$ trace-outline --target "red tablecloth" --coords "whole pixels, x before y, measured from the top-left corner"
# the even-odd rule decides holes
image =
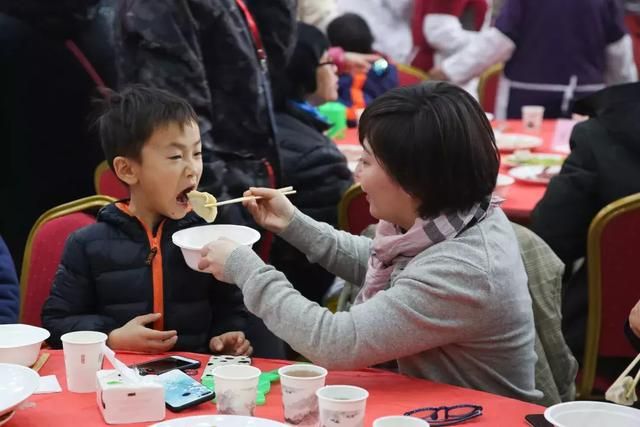
[[[509,188],[506,200],[502,206],[504,211],[511,220],[522,223],[528,222],[532,211],[545,192],[547,186],[538,184],[529,184],[517,181]],[[552,143],[556,128],[556,120],[544,120],[541,132],[533,134],[541,137],[544,142],[542,146],[532,151],[543,152],[553,152]],[[520,120],[511,120],[504,122],[494,122],[494,127],[501,127],[502,132],[525,133]],[[347,144],[359,144],[356,128],[349,128],[346,133],[345,138],[334,140],[338,145]],[[505,166],[502,166],[500,172],[506,174],[508,170]]]
[[[450,405],[464,403],[483,405],[484,415],[465,424],[465,426],[502,426],[509,427],[526,426],[524,415],[532,413],[543,413],[544,407],[482,392],[430,382],[375,369],[367,369],[358,371],[330,371],[327,380],[327,384],[345,384],[361,386],[368,390],[370,394],[367,405],[365,426],[370,426],[375,418],[387,415],[401,414],[408,410],[425,406]],[[28,399],[27,404],[17,412],[6,427],[47,426],[63,426],[72,425],[82,427],[106,425],[97,407],[95,393],[81,394],[67,392],[62,351],[52,350],[50,359],[40,371],[41,376],[55,374],[64,391],[60,393],[35,395]],[[267,397],[266,405],[257,407],[255,416],[283,421],[281,390],[279,384],[274,384]],[[177,414],[167,411],[167,419],[187,416],[211,414],[215,413],[215,404],[205,403]],[[254,365],[265,371],[275,370],[288,362],[264,359],[254,359]],[[119,354],[118,357],[126,364],[137,363],[159,356],[151,356],[131,354]],[[185,356],[200,360],[204,365],[209,357],[205,355],[185,353]],[[202,368],[196,378],[200,378]]]

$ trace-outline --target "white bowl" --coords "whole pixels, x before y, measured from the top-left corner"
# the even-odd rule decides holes
[[[251,246],[260,239],[260,233],[254,229],[244,226],[225,224],[213,224],[180,230],[172,235],[172,240],[174,244],[180,247],[185,261],[190,268],[197,271],[201,271],[196,267],[201,256],[200,254],[201,250],[205,245],[222,237],[232,240],[242,245]]]
[[[544,413],[545,419],[557,427],[599,427],[603,426],[628,427],[636,427],[640,426],[640,410],[624,406],[611,403],[591,401],[573,401],[575,402],[560,403],[547,408]]]
[[[0,415],[5,414],[15,409],[21,403],[33,394],[39,386],[40,378],[36,372],[26,367],[20,365],[0,363],[0,378],[3,378],[0,382]]]
[[[50,334],[47,330],[42,328],[24,324],[7,324],[5,325],[0,325],[0,363],[11,363],[26,366],[32,366],[37,359],[42,342],[48,338]]]
[[[494,192],[498,196],[506,199],[510,186],[514,184],[515,179],[507,175],[499,174],[497,178],[496,186]]]

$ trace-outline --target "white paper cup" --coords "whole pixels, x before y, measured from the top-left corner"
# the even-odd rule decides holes
[[[419,418],[407,416],[388,416],[384,417],[378,418],[373,422],[373,427],[429,427],[429,423]]]
[[[526,105],[528,106],[522,106],[522,120],[524,129],[531,131],[540,131],[542,126],[544,115],[545,108],[542,106]]]
[[[278,371],[282,388],[282,396],[283,402],[285,423],[292,425],[315,427],[319,426],[319,417],[318,400],[315,392],[325,385],[325,381],[328,371],[324,368],[319,366],[308,364],[297,364],[281,367]]]
[[[97,385],[96,372],[102,368],[103,357],[102,348],[107,339],[107,335],[101,332],[89,331],[77,331],[62,335],[61,339],[63,346],[67,386],[68,390],[72,392],[83,393],[95,392]]]
[[[217,367],[213,370],[212,374],[214,378],[217,408],[218,414],[253,416],[254,412],[257,388],[261,370],[253,366],[245,365],[226,365]]]
[[[366,403],[369,394],[367,390],[356,386],[340,385],[331,385],[320,388],[315,392],[318,398],[320,418],[320,424],[324,427],[362,427],[364,423]]]

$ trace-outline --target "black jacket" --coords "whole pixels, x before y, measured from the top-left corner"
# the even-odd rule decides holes
[[[276,114],[276,122],[278,126],[278,143],[282,158],[283,185],[292,186],[299,191],[292,200],[301,211],[317,220],[337,226],[337,206],[343,193],[353,182],[352,174],[348,168],[346,159],[333,142],[321,133],[329,127],[308,113],[288,104],[284,111]],[[271,263],[284,273],[297,290],[309,299],[319,302],[335,277],[319,266],[309,264],[305,255],[280,238],[275,240],[271,255]]]
[[[198,115],[203,147],[203,161],[204,165],[201,187],[220,199],[240,195],[250,186],[270,186],[264,162],[269,161],[279,179],[279,157],[274,135],[275,130],[268,77],[257,55],[251,30],[242,11],[233,0],[122,0],[119,4],[116,14],[116,54],[120,84],[131,83],[142,83],[166,89],[189,100]],[[282,69],[293,46],[295,18],[295,0],[277,0],[261,1],[253,0],[246,3],[255,20],[271,66]],[[245,217],[228,216],[227,220],[237,223],[250,221]],[[236,209],[243,215],[244,209]]]
[[[94,82],[78,60],[65,45],[65,40],[72,39],[87,57],[107,85],[115,84],[115,66],[107,28],[110,24],[101,12],[90,21],[74,24],[77,14],[66,16],[67,20],[50,22],[53,18],[51,9],[65,9],[61,1],[45,8],[45,2],[21,2],[0,0],[0,136],[3,154],[0,160],[0,200],[9,201],[20,209],[0,209],[0,233],[5,240],[18,267],[20,266],[24,248],[30,228],[41,214],[54,206],[93,194],[95,190],[93,177],[96,166],[105,159],[97,137],[90,129],[91,98],[99,96]],[[63,2],[68,6],[81,4],[81,2]],[[16,11],[8,5],[16,5]],[[59,26],[68,31],[61,32]]]
[[[328,129],[328,124],[315,118],[311,114],[298,109],[294,106],[289,104],[284,111],[276,113],[276,121],[278,128],[278,145],[281,152],[283,175],[283,185],[292,186],[299,191],[295,199],[295,204],[301,211],[319,221],[323,221],[335,226],[337,225],[337,205],[346,189],[353,184],[353,179],[345,157],[338,149],[335,143],[322,133]]]
[[[152,266],[149,262],[151,247],[146,231],[138,220],[111,204],[99,211],[97,223],[74,232],[67,240],[62,259],[55,277],[51,293],[43,308],[42,316],[43,326],[51,332],[49,343],[53,346],[60,346],[60,335],[75,330],[92,330],[108,333],[137,316],[153,312],[153,283]],[[235,330],[245,330],[246,314],[240,291],[234,286],[217,282],[211,275],[197,272],[187,266],[179,248],[172,243],[171,236],[175,231],[203,224],[202,220],[193,213],[178,221],[167,219],[163,227],[158,253],[150,258],[155,262],[161,258],[163,276],[164,330],[178,330],[178,339],[175,350],[209,353],[208,342],[210,338],[224,332]]]
[[[571,152],[564,164],[559,175],[552,179],[544,196],[533,211],[531,227],[534,232],[544,239],[567,266],[586,255],[588,229],[591,222],[600,209],[619,198],[640,192],[640,83],[632,83],[608,88],[577,102],[575,112],[591,116],[589,120],[575,126],[571,136]],[[587,304],[586,264],[567,280],[563,323],[578,335],[566,330],[568,343],[578,356],[584,339],[583,335]]]

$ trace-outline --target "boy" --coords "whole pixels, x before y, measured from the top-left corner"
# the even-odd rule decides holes
[[[339,101],[347,107],[347,118],[350,125],[355,126],[358,119],[358,110],[362,110],[377,97],[398,85],[398,77],[396,65],[390,64],[384,57],[374,61],[369,71],[340,72],[339,79]],[[327,28],[327,35],[332,46],[337,46],[349,52],[354,52],[362,54],[371,54],[375,53],[373,49],[374,38],[368,25],[362,17],[353,13],[347,13],[334,19]]]
[[[120,180],[129,185],[130,199],[109,204],[99,212],[96,223],[73,233],[67,241],[51,292],[43,308],[43,326],[51,332],[50,345],[59,347],[61,334],[77,330],[93,330],[108,333],[107,343],[112,349],[156,353],[174,350],[239,354],[249,355],[253,349],[241,330],[245,327],[246,315],[240,293],[231,287],[212,283],[211,276],[191,270],[185,263],[179,248],[171,242],[171,235],[181,229],[199,225],[204,222],[192,212],[186,194],[197,187],[202,173],[201,140],[195,112],[187,102],[163,90],[133,86],[119,93],[112,93],[96,123],[108,163]]]

